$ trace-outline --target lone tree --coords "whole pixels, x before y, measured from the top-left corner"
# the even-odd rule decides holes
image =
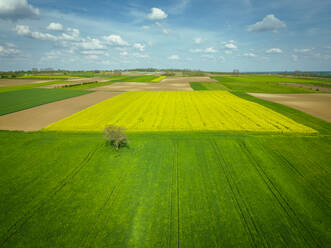
[[[129,143],[128,142],[126,135],[124,133],[125,129],[123,127],[119,127],[114,125],[109,125],[105,128],[104,132],[104,136],[107,142],[109,142],[109,144],[115,146],[116,150],[117,150],[121,147],[125,146]]]

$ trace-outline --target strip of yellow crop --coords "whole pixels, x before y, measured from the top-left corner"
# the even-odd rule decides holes
[[[167,77],[165,76],[160,76],[160,77],[153,79],[152,82],[159,82]]]
[[[228,131],[245,131],[268,132],[289,133],[293,132],[300,133],[315,133],[316,131],[259,104],[245,100],[225,91],[199,91],[181,92],[128,92],[102,102],[86,109],[58,122],[46,127],[46,130],[69,131],[102,131],[106,125],[111,124],[124,127],[130,132],[151,131],[200,131],[204,130],[215,131],[221,130]]]

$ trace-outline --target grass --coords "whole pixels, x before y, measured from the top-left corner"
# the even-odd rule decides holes
[[[108,85],[112,84],[117,81],[115,79],[114,81],[100,82],[91,82],[79,84],[67,86],[63,87],[63,89],[68,89],[73,90],[71,89],[78,90],[83,90],[90,89],[94,88]]]
[[[329,228],[331,224],[328,198],[330,194],[330,160],[331,138],[316,136],[309,137],[276,135],[268,136],[181,133],[165,134],[141,134],[129,135],[130,147],[116,152],[104,143],[100,134],[93,134],[0,132],[0,241],[2,247],[131,247],[135,246],[150,247],[327,247],[330,240]]]
[[[68,83],[68,81],[50,81],[48,82],[40,83],[36,83],[20,85],[10,86],[0,87],[0,93],[5,92],[21,90],[34,88],[42,86],[50,85],[55,84]]]
[[[296,83],[307,84],[328,86],[329,81],[326,80],[316,79],[289,78],[276,76],[257,76],[237,77],[233,77],[227,76],[225,77],[211,77],[217,80],[223,85],[231,91],[234,92],[271,93],[316,93],[316,91],[304,88],[296,87],[291,86],[282,84],[280,83]]]
[[[191,92],[131,92],[125,93],[92,106],[75,114],[48,126],[45,130],[66,131],[102,131],[106,125],[110,124],[124,127],[129,131],[199,131],[203,130],[208,131],[212,130],[233,131],[274,132],[292,132],[315,133],[313,129],[302,125],[280,114],[253,102],[245,100],[225,91],[193,91]]]
[[[155,82],[152,80],[159,79],[160,77],[152,75],[147,75],[145,76],[135,76],[129,77],[125,80],[123,81],[130,82]]]
[[[77,76],[61,75],[36,75],[32,76],[24,76],[20,78],[25,79],[61,79],[65,80],[66,79],[75,79],[84,78],[87,76]]]
[[[0,93],[0,115],[2,115],[34,107],[40,105],[52,102],[85,94],[91,93],[87,91],[72,90],[74,91],[68,91],[61,89],[40,89],[36,88],[34,89],[30,89],[7,92]]]
[[[190,86],[195,90],[229,90],[225,86],[218,82],[190,82]]]

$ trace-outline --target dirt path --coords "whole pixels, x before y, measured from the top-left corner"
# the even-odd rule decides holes
[[[37,87],[40,88],[60,88],[67,85],[77,85],[85,83],[96,82],[105,82],[115,80],[117,79],[113,78],[115,79],[98,78],[88,78],[84,79],[77,79],[69,81],[67,82],[69,83],[63,83],[48,85]]]
[[[158,83],[154,83],[150,82],[151,83],[131,82],[122,82],[116,83],[109,85],[91,89],[89,90],[98,91],[114,91],[114,92],[118,91],[122,92],[131,91],[191,91],[193,90],[190,86],[189,82],[217,82],[217,81],[208,77],[170,77],[165,79]]]
[[[71,115],[88,107],[102,101],[120,94],[119,92],[96,92],[84,95],[63,100],[47,104],[17,112],[1,116],[0,117],[0,130],[13,130],[32,131],[36,131],[41,129],[51,124]]]
[[[0,79],[0,87],[13,86],[19,85],[32,84],[43,83],[53,81],[55,80],[34,80],[16,79]]]
[[[286,105],[287,106],[292,107],[312,115],[325,120],[331,123],[331,94],[275,94],[253,93],[248,93],[251,95],[262,99],[271,101]]]

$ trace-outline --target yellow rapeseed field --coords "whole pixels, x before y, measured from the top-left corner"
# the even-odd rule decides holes
[[[47,127],[46,130],[69,131],[102,131],[107,124],[111,124],[124,127],[130,132],[163,131],[217,131],[221,130],[232,131],[282,132],[313,133],[317,131],[296,122],[280,114],[261,105],[245,100],[225,91],[158,92],[151,92],[128,92],[104,101],[53,124]]]
[[[152,82],[159,82],[167,77],[165,76],[160,76],[160,77],[153,79]]]

